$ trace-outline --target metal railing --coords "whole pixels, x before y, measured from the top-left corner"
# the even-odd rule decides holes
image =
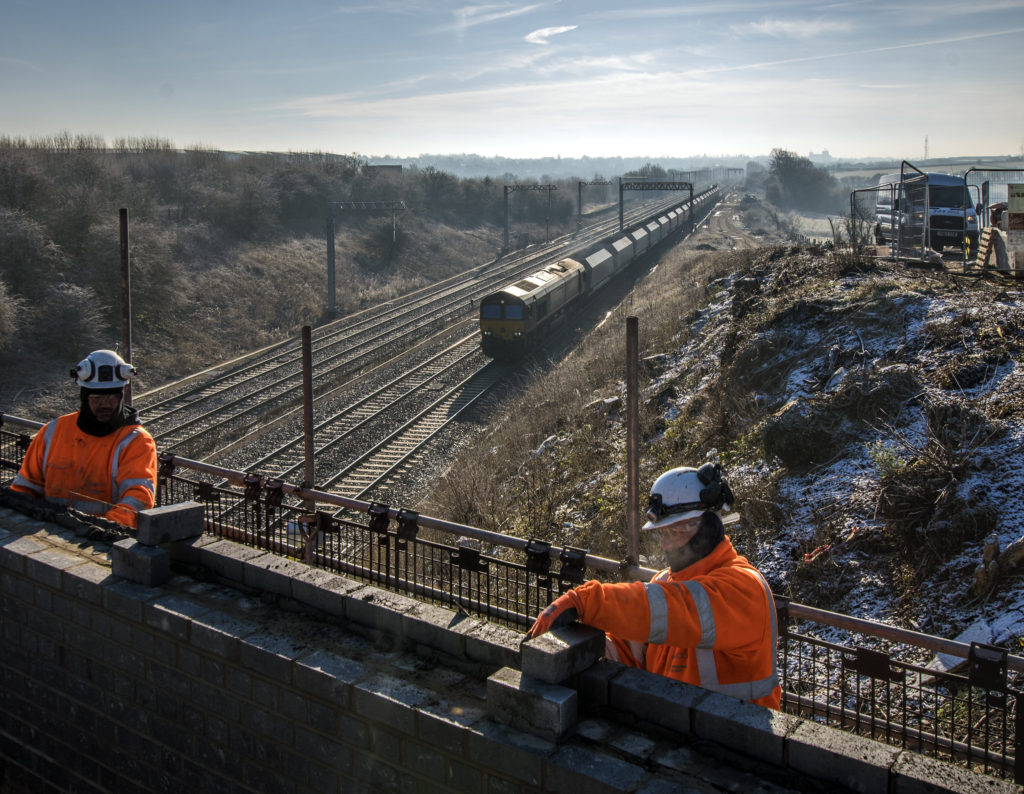
[[[584,549],[559,548],[541,540],[510,537],[376,503],[368,503],[164,454],[159,457],[158,505],[194,500],[204,505],[207,532],[291,557],[439,605],[463,610],[512,628],[525,628],[553,598],[589,578],[649,580],[654,571],[590,555]],[[1020,682],[1024,659],[995,646],[961,643],[776,599],[779,618],[779,663],[784,711],[991,774],[1024,783],[1024,770],[1018,766],[1024,732],[1017,724],[1024,714]],[[40,426],[0,414],[0,486],[9,484],[26,450],[30,434],[13,432],[12,425]],[[950,670],[923,664],[934,653],[963,660]]]

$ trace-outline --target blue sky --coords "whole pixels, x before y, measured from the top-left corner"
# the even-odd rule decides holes
[[[836,157],[923,158],[926,135],[930,157],[1023,153],[1024,133],[1024,0],[837,2],[652,1],[556,0],[468,3],[443,0],[379,0],[375,2],[134,0],[0,0],[0,134],[30,138],[64,132],[102,136],[109,143],[121,137],[159,136],[177,145],[236,150],[324,151],[372,156],[462,153],[516,157],[758,155],[778,146],[802,154],[828,149]]]

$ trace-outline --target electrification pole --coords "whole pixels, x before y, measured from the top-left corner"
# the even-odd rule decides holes
[[[408,209],[403,201],[341,201],[327,203],[326,218],[327,260],[327,313],[332,316],[336,314],[335,293],[335,232],[334,207],[346,211],[372,211],[390,210],[392,214],[393,242],[397,239],[397,231],[396,212]]]
[[[555,185],[504,185],[504,237],[503,252],[507,252],[509,248],[509,193],[513,192],[531,190],[548,190],[548,201],[550,207],[550,191],[558,189]]]
[[[689,221],[691,230],[693,226],[693,198],[694,190],[691,182],[673,181],[660,181],[656,182],[650,181],[643,181],[629,182],[619,181],[619,209],[620,231],[624,229],[624,213],[623,192],[627,190],[642,190],[646,191],[655,190],[665,191],[678,190],[689,190]]]

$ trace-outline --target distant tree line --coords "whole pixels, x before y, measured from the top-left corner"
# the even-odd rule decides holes
[[[274,313],[282,332],[309,320],[310,305],[323,304],[322,295],[297,297],[298,292],[319,289],[322,271],[327,203],[344,201],[404,201],[410,211],[400,215],[399,234],[393,237],[390,217],[336,212],[338,239],[347,237],[348,263],[363,270],[347,280],[382,295],[403,291],[410,280],[443,276],[481,251],[458,249],[457,232],[487,228],[488,256],[494,255],[505,213],[505,185],[519,182],[515,176],[460,178],[433,167],[375,168],[358,156],[323,153],[227,153],[199,147],[180,149],[160,138],[122,138],[108,146],[100,137],[65,134],[31,139],[0,136],[0,356],[16,352],[67,358],[78,355],[83,347],[119,339],[120,301],[118,209],[130,209],[134,331],[152,346],[165,347],[170,327],[184,318],[225,322],[220,309],[197,309],[222,289],[224,303],[240,299],[239,280],[249,277],[252,303],[292,299],[291,305]],[[546,179],[557,191],[517,191],[508,202],[512,224],[535,239],[549,228],[552,236],[574,229],[577,209],[577,180]],[[284,292],[264,286],[282,257],[295,257],[294,282]],[[610,201],[613,190],[588,189],[587,201]],[[365,299],[348,291],[349,301]],[[259,265],[240,265],[259,258]]]
[[[848,205],[848,190],[831,174],[824,168],[815,165],[811,160],[780,148],[772,149],[768,171],[765,177],[764,186],[766,199],[779,208],[811,212],[838,212]]]

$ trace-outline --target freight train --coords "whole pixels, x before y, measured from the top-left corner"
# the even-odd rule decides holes
[[[692,215],[689,200],[597,243],[573,253],[568,257],[526,276],[483,298],[480,305],[481,348],[484,354],[492,358],[507,359],[522,357],[550,327],[559,320],[580,300],[595,293],[638,258],[680,229],[688,231],[691,217],[696,219],[719,199],[720,191],[715,185],[693,197]]]

